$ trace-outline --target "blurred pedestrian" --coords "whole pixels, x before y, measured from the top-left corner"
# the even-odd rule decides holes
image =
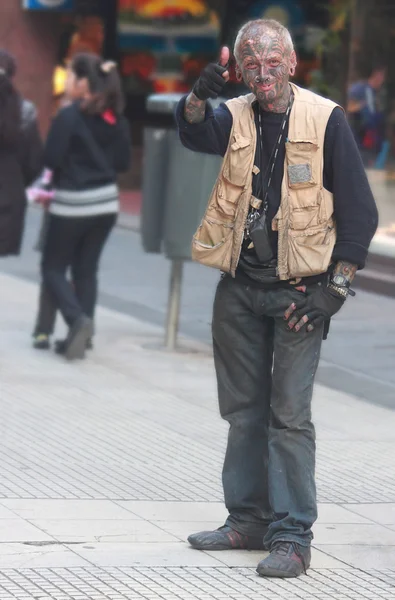
[[[197,550],[268,549],[271,554],[257,565],[258,575],[270,577],[297,577],[310,567],[312,528],[317,516],[315,484],[315,432],[311,417],[312,390],[326,324],[341,308],[351,292],[350,286],[357,269],[364,266],[370,242],[377,226],[377,211],[358,150],[342,109],[333,102],[288,82],[296,70],[297,59],[289,31],[275,20],[257,20],[245,24],[237,35],[234,52],[239,80],[243,79],[252,93],[233,99],[213,110],[206,100],[220,96],[228,78],[229,48],[223,47],[219,63],[209,64],[202,72],[191,93],[178,104],[177,117],[181,140],[191,150],[222,155],[223,162],[203,219],[193,241],[193,259],[223,272],[216,294],[212,327],[220,412],[230,425],[223,474],[224,497],[229,514],[226,523],[217,530],[194,533],[187,539]]]
[[[119,209],[119,194],[117,184],[117,173],[128,170],[130,163],[130,138],[128,121],[122,116],[124,103],[119,74],[115,63],[103,60],[98,56],[91,54],[79,54],[74,57],[68,70],[66,93],[72,103],[60,111],[52,123],[46,144],[44,159],[46,167],[53,171],[54,198],[49,207],[49,220],[44,245],[42,261],[42,271],[44,282],[69,328],[63,348],[67,359],[83,358],[93,332],[93,320],[97,297],[97,273],[102,250],[115,223]],[[66,278],[66,271],[73,265],[73,286]]]
[[[49,339],[53,332],[55,327],[57,309],[52,296],[42,280],[39,292],[39,304],[36,322],[33,334],[33,347],[42,350],[50,349],[50,343]],[[28,190],[28,196],[31,202],[41,204],[43,212],[37,241],[34,248],[38,252],[42,253],[49,220],[48,208],[50,202],[53,198],[53,190],[51,185],[52,177],[52,172],[45,168],[40,177]]]
[[[348,92],[348,104],[347,108],[351,127],[366,166],[373,166],[376,158],[381,148],[385,135],[385,130],[384,109],[380,101],[380,94],[384,85],[386,77],[386,68],[380,65],[374,68],[369,77],[365,80],[361,80],[351,85]]]
[[[22,98],[14,86],[13,81],[16,71],[16,61],[6,50],[0,50],[0,178],[1,182],[0,191],[0,256],[15,255],[20,254],[27,200],[26,189],[39,175],[43,165],[43,149],[38,127],[36,109],[31,102]]]
[[[40,286],[39,293],[39,300],[37,316],[33,334],[33,348],[40,350],[46,350],[50,349],[50,336],[54,333],[56,321],[57,309],[54,298],[42,279]],[[35,248],[38,252],[42,252],[44,247],[45,239],[48,230],[49,220],[49,207],[50,203],[53,199],[54,194],[52,182],[53,178],[53,172],[46,168],[39,179],[28,191],[32,201],[41,204],[43,211],[38,238]],[[57,111],[60,109],[70,105],[71,101],[67,98],[65,86],[66,76],[57,82],[55,87],[57,106]],[[64,340],[58,340],[55,344],[55,351],[58,353],[64,353]]]

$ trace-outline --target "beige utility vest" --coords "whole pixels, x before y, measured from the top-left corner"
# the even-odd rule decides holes
[[[280,208],[272,223],[272,229],[278,231],[278,275],[281,281],[320,274],[328,269],[336,239],[336,229],[333,214],[334,210],[333,195],[323,187],[324,140],[328,120],[336,104],[309,91],[291,84],[294,95],[294,101],[289,120],[288,138],[285,144],[285,156],[284,175],[282,183]],[[256,98],[252,93],[227,101],[226,105],[234,118],[228,146],[218,177],[211,194],[205,214],[192,242],[192,259],[206,265],[234,275],[239,260],[252,193],[252,174],[260,171],[254,164],[257,135],[252,104]]]

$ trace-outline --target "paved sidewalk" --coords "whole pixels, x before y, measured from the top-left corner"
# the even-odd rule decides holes
[[[29,337],[36,306],[37,289],[33,284],[0,274],[0,395],[1,413],[0,472],[0,599],[111,600],[131,599],[332,600],[395,600],[395,413],[317,385],[314,407],[318,436],[317,473],[320,515],[315,531],[313,569],[297,580],[265,580],[257,577],[254,570],[262,552],[197,552],[184,543],[189,532],[221,525],[225,517],[221,487],[221,468],[226,439],[226,426],[218,416],[212,360],[205,346],[184,339],[183,346],[192,351],[173,355],[157,350],[162,338],[162,330],[121,314],[104,309],[99,310],[97,346],[87,361],[68,365],[60,357],[31,350]]]

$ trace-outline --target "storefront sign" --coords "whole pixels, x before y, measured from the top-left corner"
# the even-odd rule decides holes
[[[43,10],[60,11],[64,12],[73,10],[75,6],[75,0],[23,0],[23,8],[30,10]]]

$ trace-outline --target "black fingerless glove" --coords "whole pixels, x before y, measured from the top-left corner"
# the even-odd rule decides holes
[[[209,63],[203,70],[199,78],[195,84],[192,91],[200,100],[215,99],[220,95],[227,81],[221,75],[228,69],[215,63]]]
[[[291,316],[299,321],[305,314],[308,318],[308,325],[315,327],[328,320],[338,312],[345,302],[345,298],[342,297],[329,287],[324,285],[318,287],[314,292],[307,297],[303,306],[299,305],[297,309]]]

